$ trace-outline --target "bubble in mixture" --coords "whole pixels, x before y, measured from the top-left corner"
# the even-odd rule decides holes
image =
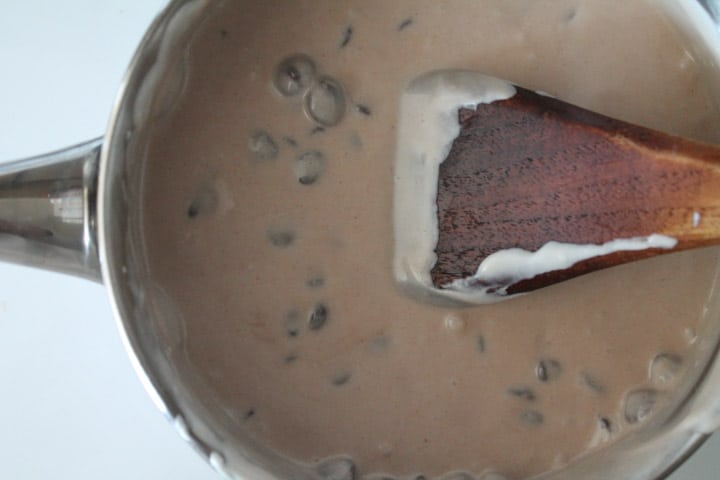
[[[538,380],[544,383],[555,381],[559,378],[563,370],[562,366],[559,361],[549,358],[540,360],[536,366],[535,372]]]
[[[342,85],[336,80],[328,76],[324,76],[311,86],[305,96],[304,109],[305,113],[309,119],[322,126],[327,127],[331,127],[339,124],[345,114],[346,106],[345,94]]]
[[[653,411],[659,399],[659,392],[652,389],[640,389],[629,392],[624,399],[624,415],[627,422],[633,424],[642,422],[648,418]]]
[[[316,183],[325,170],[325,157],[320,151],[310,151],[302,154],[296,159],[294,166],[294,172],[300,184],[305,185],[311,185]]]
[[[451,332],[455,332],[457,333],[462,331],[465,329],[466,323],[461,317],[455,314],[447,314],[444,319],[444,325],[447,330]]]
[[[283,96],[290,97],[300,95],[306,92],[314,82],[317,71],[315,64],[311,58],[304,54],[296,54],[282,60],[276,69],[273,80],[273,84],[277,91]]]
[[[327,321],[329,314],[328,309],[324,303],[318,303],[313,309],[310,314],[308,320],[308,327],[312,330],[319,330],[324,327]]]
[[[265,131],[259,130],[254,133],[251,136],[248,143],[249,149],[254,155],[257,160],[266,161],[273,160],[278,157],[279,149],[274,139]]]
[[[384,456],[388,456],[391,455],[394,449],[393,444],[387,441],[383,441],[378,444],[377,448],[379,453]]]
[[[348,458],[340,457],[326,460],[317,466],[317,472],[323,480],[355,480],[356,476],[356,467],[353,461]]]
[[[682,368],[682,359],[679,355],[668,353],[663,353],[658,355],[652,360],[650,368],[650,379],[652,383],[658,386],[669,386],[676,380],[680,373]]]

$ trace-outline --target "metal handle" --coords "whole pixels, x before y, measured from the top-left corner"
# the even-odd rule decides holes
[[[97,281],[101,280],[97,248],[97,238],[95,224],[97,173],[102,143],[100,138],[55,152],[0,165],[0,260],[74,275]]]

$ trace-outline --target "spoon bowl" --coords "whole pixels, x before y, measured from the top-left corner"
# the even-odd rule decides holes
[[[492,302],[547,286],[593,271],[662,254],[720,243],[720,148],[614,119],[473,71],[433,71],[412,81],[402,99],[396,186],[396,277],[403,283],[413,282],[437,293],[473,303]],[[424,222],[405,218],[412,196],[422,199]],[[411,238],[424,235],[422,255],[409,255]],[[429,177],[422,189],[406,181],[421,175]]]

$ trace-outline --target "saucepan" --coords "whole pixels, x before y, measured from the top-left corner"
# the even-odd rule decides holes
[[[136,52],[123,83],[105,136],[64,150],[3,165],[0,174],[0,255],[4,260],[82,277],[105,284],[130,358],[151,397],[177,430],[216,470],[228,478],[279,479],[321,478],[319,471],[297,465],[228,427],[233,424],[203,386],[203,375],[182,357],[182,325],[173,319],[173,307],[149,276],[142,246],[140,186],[147,126],[168,110],[183,91],[183,53],[194,32],[208,14],[224,2],[212,0],[173,0],[152,24]],[[610,446],[579,459],[564,469],[537,477],[551,479],[655,479],[664,477],[687,458],[720,424],[720,362],[716,360],[720,336],[720,296],[716,292],[707,307],[706,321],[698,336],[700,345],[690,373],[679,388],[686,393],[645,427]],[[707,25],[720,25],[719,4],[710,1],[692,2],[693,8],[702,6]],[[720,34],[711,29],[716,41],[720,43]]]

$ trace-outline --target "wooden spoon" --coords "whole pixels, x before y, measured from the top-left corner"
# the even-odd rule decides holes
[[[460,289],[467,293],[478,290],[486,297],[478,302],[530,291],[600,269],[661,254],[720,243],[720,147],[689,140],[616,120],[516,86],[514,96],[458,110],[460,132],[439,168],[437,195],[437,226],[436,259],[430,271],[433,288],[440,292]],[[526,257],[512,257],[515,264],[548,244],[560,253],[600,245],[567,264],[559,263],[517,275],[517,264],[502,274],[478,275],[478,267],[495,252],[521,248]],[[435,87],[423,90],[429,105],[440,103],[447,90],[437,86],[445,83],[466,85],[467,79],[457,83],[458,72],[432,72]],[[410,119],[402,118],[407,130]]]

